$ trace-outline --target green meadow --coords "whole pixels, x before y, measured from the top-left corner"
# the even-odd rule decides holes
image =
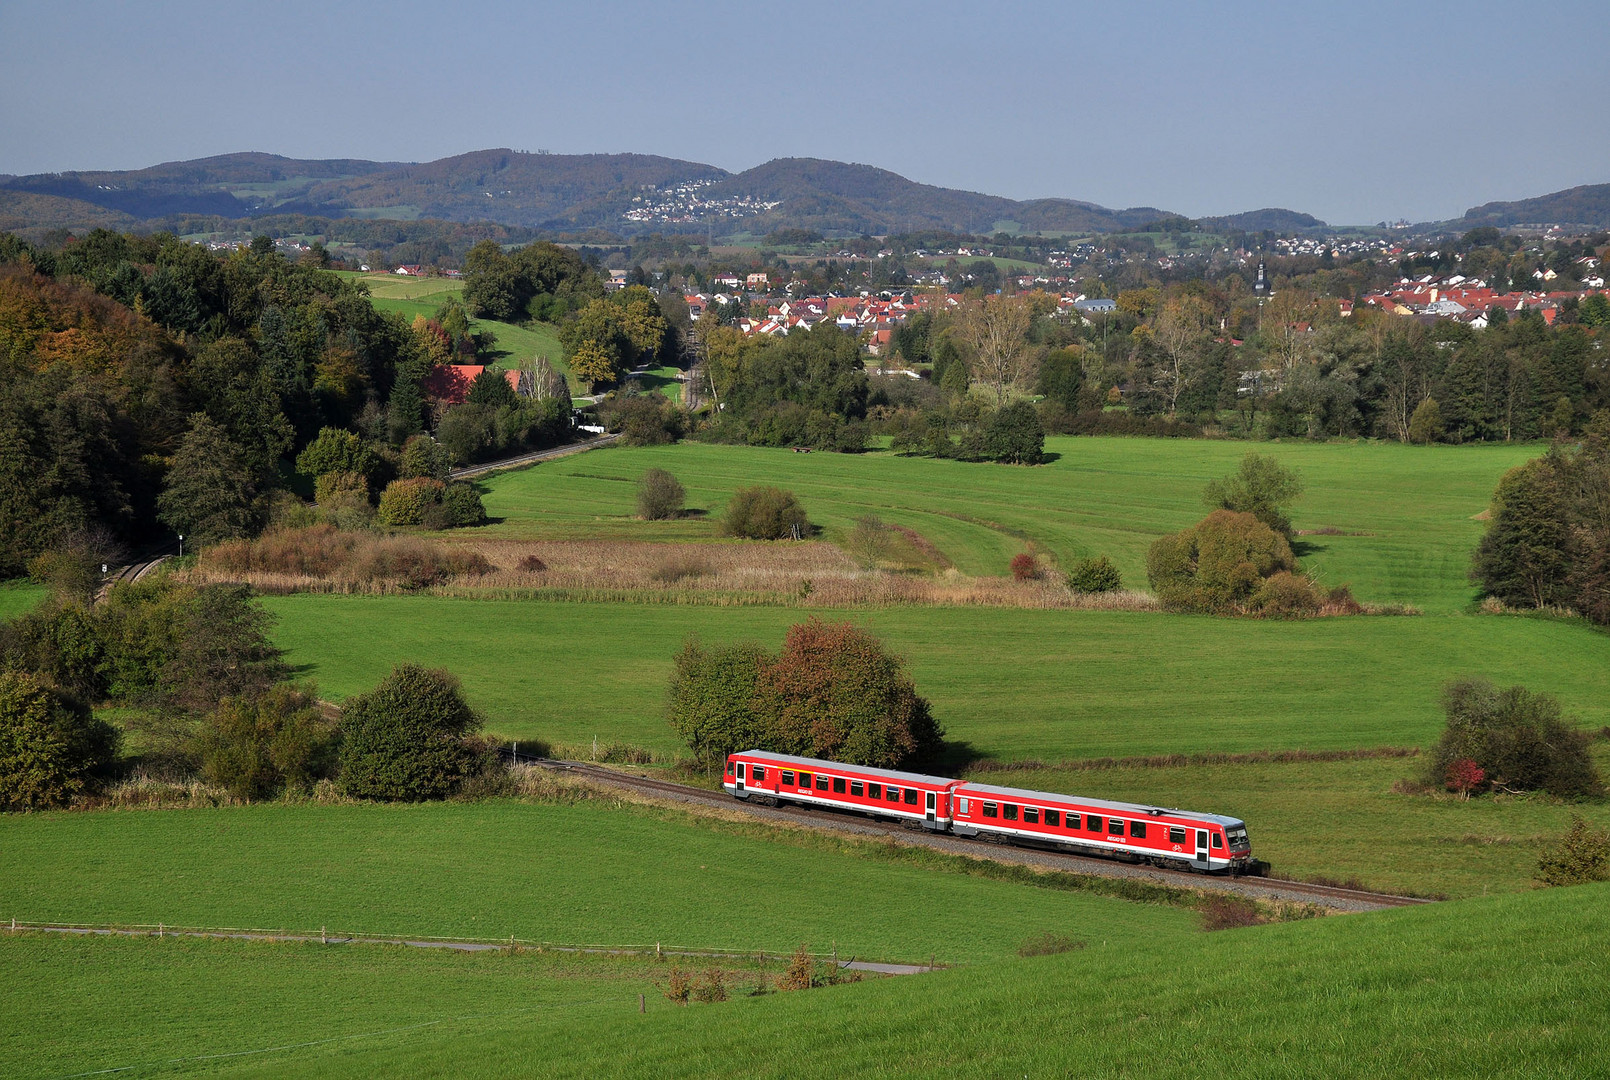
[[[1188,936],[1155,933],[1143,925],[1118,940],[1074,923],[1063,929],[1087,947],[1052,956],[986,962],[935,973],[678,1008],[656,995],[672,963],[528,955],[446,955],[392,948],[161,940],[61,940],[31,935],[0,938],[0,991],[8,1075],[33,1077],[127,1068],[135,1075],[308,1076],[865,1076],[1316,1077],[1569,1077],[1598,1075],[1610,1045],[1610,996],[1604,994],[1610,935],[1610,886],[1598,885]],[[647,1015],[638,1014],[636,993],[646,994]]]
[[[1145,550],[1156,537],[1191,525],[1206,513],[1199,496],[1206,482],[1232,472],[1248,451],[1272,455],[1300,472],[1306,491],[1291,513],[1298,530],[1335,530],[1340,534],[1303,536],[1299,549],[1304,567],[1325,585],[1350,584],[1360,600],[1380,604],[1408,604],[1430,613],[1462,610],[1476,594],[1466,574],[1493,489],[1504,472],[1542,452],[1531,445],[1423,447],[1383,443],[1259,444],[1226,441],[1054,437],[1046,440],[1052,463],[1032,468],[901,457],[882,450],[855,455],[693,444],[589,453],[484,480],[488,513],[499,521],[484,532],[512,538],[695,538],[715,535],[710,518],[659,523],[635,521],[634,483],[647,467],[671,470],[688,490],[688,506],[717,514],[736,489],[760,482],[795,491],[814,522],[832,539],[868,513],[921,533],[966,575],[1003,575],[1012,556],[1032,545],[1065,566],[1076,558],[1105,554],[1117,564],[1128,584],[1145,587]]]
[[[776,650],[788,626],[814,615],[864,625],[907,659],[918,690],[929,698],[949,737],[988,757],[1058,759],[1146,754],[1429,745],[1441,727],[1439,688],[1450,678],[1476,674],[1553,693],[1590,727],[1610,722],[1610,639],[1585,625],[1529,618],[1485,616],[1365,617],[1283,622],[1124,612],[897,606],[838,611],[797,607],[557,602],[417,596],[359,597],[302,594],[264,598],[279,622],[272,633],[300,677],[316,679],[324,695],[337,700],[372,687],[398,662],[411,661],[453,670],[495,734],[571,745],[622,740],[668,754],[679,746],[663,715],[672,657],[690,634],[710,642],[756,641]]]
[[[959,963],[1008,956],[1033,935],[1077,926],[1082,934],[1113,937],[1136,931],[1174,941],[1195,932],[1189,911],[964,874],[917,858],[890,859],[881,845],[841,841],[808,831],[785,843],[769,828],[595,801],[566,805],[497,800],[427,805],[260,805],[215,809],[7,815],[0,819],[0,921],[155,924],[495,939],[615,946],[654,946],[787,953],[803,944],[863,959]],[[63,873],[63,852],[72,852],[71,873]]]

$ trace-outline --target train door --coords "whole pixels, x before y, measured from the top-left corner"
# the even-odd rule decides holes
[[[746,763],[739,761],[735,766],[735,776],[736,780],[735,789],[735,794],[740,797],[746,796]],[[1204,839],[1201,843],[1206,844]]]
[[[1196,850],[1193,865],[1198,868],[1208,868],[1208,831],[1201,829],[1195,830],[1196,838]],[[742,782],[740,777],[740,787]]]
[[[937,796],[934,791],[927,791],[925,797],[925,821],[930,824],[934,823],[936,819],[936,802]]]

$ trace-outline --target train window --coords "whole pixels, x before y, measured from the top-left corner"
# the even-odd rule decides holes
[[[1168,834],[1170,844],[1183,844],[1187,842],[1186,830],[1182,827],[1170,826]]]
[[[1025,807],[1023,811],[1023,819],[1026,824],[1030,823],[1035,824],[1039,824],[1039,810],[1036,808],[1029,808]]]
[[[843,793],[846,791],[844,778],[838,777],[834,777],[832,783],[832,790],[836,793]]]
[[[1223,845],[1222,836],[1216,832],[1212,834],[1212,848],[1221,848]]]
[[[1103,828],[1103,821],[1101,817],[1094,815],[1086,815],[1086,828],[1090,831],[1100,833]]]
[[[1144,839],[1146,835],[1146,822],[1136,820],[1129,822],[1129,833],[1131,837]]]
[[[800,772],[798,778],[798,785],[803,788],[808,788],[812,786],[812,774],[805,772]]]
[[[892,802],[898,802],[900,798],[900,788],[891,785],[886,790],[887,801]]]
[[[983,816],[987,818],[996,818],[998,813],[998,808],[996,803],[985,802],[981,804]]]
[[[1124,822],[1118,819],[1109,819],[1108,826],[1108,831],[1109,835],[1118,836],[1124,835]]]
[[[969,800],[965,798],[959,798],[957,804],[957,809],[958,813],[965,816],[969,813]]]
[[[1018,806],[1011,804],[1002,804],[1003,815],[1006,820],[1017,820],[1018,816]]]
[[[757,783],[764,781],[766,773],[765,767],[758,765],[752,766],[752,781]]]
[[[1055,827],[1060,826],[1060,811],[1048,808],[1045,812],[1045,825]]]
[[[795,783],[795,774],[790,771],[782,771],[780,775],[781,783],[785,785],[793,786]]]
[[[903,793],[903,800],[906,804],[917,805],[919,801],[919,792],[915,789],[905,789]]]
[[[865,793],[862,781],[852,781],[850,793],[854,796],[860,797]]]
[[[817,790],[826,791],[829,786],[829,781],[827,777],[818,774],[815,778],[815,785]]]
[[[1073,830],[1078,830],[1081,826],[1080,814],[1069,812],[1066,816],[1066,828]]]
[[[874,799],[881,799],[883,796],[882,789],[882,785],[877,783],[869,783],[867,787],[867,793],[869,798]]]

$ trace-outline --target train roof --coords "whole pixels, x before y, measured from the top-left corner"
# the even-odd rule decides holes
[[[768,763],[825,771],[851,771],[914,784],[922,784],[943,787],[958,783],[955,779],[838,762],[776,753],[760,750],[741,751],[738,756],[763,759]]]
[[[959,797],[981,794],[1027,802],[1046,802],[1071,803],[1122,813],[1148,817],[1160,814],[1226,826],[1245,825],[1242,819],[1221,815],[1158,807],[1151,805],[1104,800],[1066,794],[979,784],[967,781],[954,794]]]

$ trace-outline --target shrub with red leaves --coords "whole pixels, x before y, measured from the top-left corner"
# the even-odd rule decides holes
[[[1460,793],[1464,798],[1468,799],[1472,791],[1479,788],[1486,780],[1485,771],[1475,761],[1468,758],[1462,758],[1449,763],[1446,775],[1446,785],[1448,790]]]
[[[1034,556],[1025,552],[1014,556],[1010,563],[1010,570],[1015,580],[1021,581],[1036,580],[1040,575],[1040,568]]]

